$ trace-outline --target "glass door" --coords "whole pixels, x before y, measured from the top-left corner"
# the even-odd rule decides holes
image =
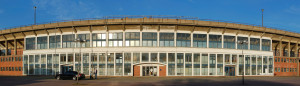
[[[143,76],[157,76],[157,66],[143,66],[142,69],[143,74],[142,72]]]

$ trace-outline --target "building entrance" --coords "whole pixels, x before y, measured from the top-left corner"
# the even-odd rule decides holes
[[[235,67],[232,67],[228,66],[226,67],[225,68],[225,72],[226,76],[235,76]]]
[[[62,73],[64,73],[68,71],[73,71],[73,66],[68,66],[70,65],[66,66],[68,65],[61,65],[61,69]]]
[[[157,66],[142,66],[142,72],[143,76],[157,76],[157,69],[158,71]]]

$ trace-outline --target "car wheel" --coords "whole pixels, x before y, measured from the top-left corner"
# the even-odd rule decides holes
[[[57,78],[57,80],[61,80],[60,76],[57,76],[56,80]]]
[[[73,79],[74,80],[78,79],[74,76]]]

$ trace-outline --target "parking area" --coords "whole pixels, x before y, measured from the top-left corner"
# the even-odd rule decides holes
[[[92,80],[88,79],[82,80],[79,81],[79,85],[84,86],[99,86],[97,85],[106,86],[159,86],[167,86],[165,85],[171,86],[175,85],[176,86],[194,85],[195,86],[235,86],[242,85],[242,77],[98,77],[98,79],[96,80]],[[57,80],[52,77],[54,76],[0,76],[0,82],[1,86],[55,86],[72,86],[77,85],[76,81],[70,80]],[[300,86],[300,77],[245,77],[245,85],[248,86]]]

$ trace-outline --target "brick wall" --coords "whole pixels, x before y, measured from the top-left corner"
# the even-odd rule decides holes
[[[282,57],[275,57],[274,62],[274,75],[277,76],[297,76],[297,62],[296,58]]]
[[[140,66],[136,66],[135,64],[133,71],[133,75],[136,76],[140,76]]]
[[[0,65],[0,75],[5,75],[14,76],[18,76],[22,75],[23,65],[23,60],[22,55],[14,55],[12,56],[1,56],[0,59],[1,60]]]
[[[159,66],[159,76],[166,76],[166,66]]]

